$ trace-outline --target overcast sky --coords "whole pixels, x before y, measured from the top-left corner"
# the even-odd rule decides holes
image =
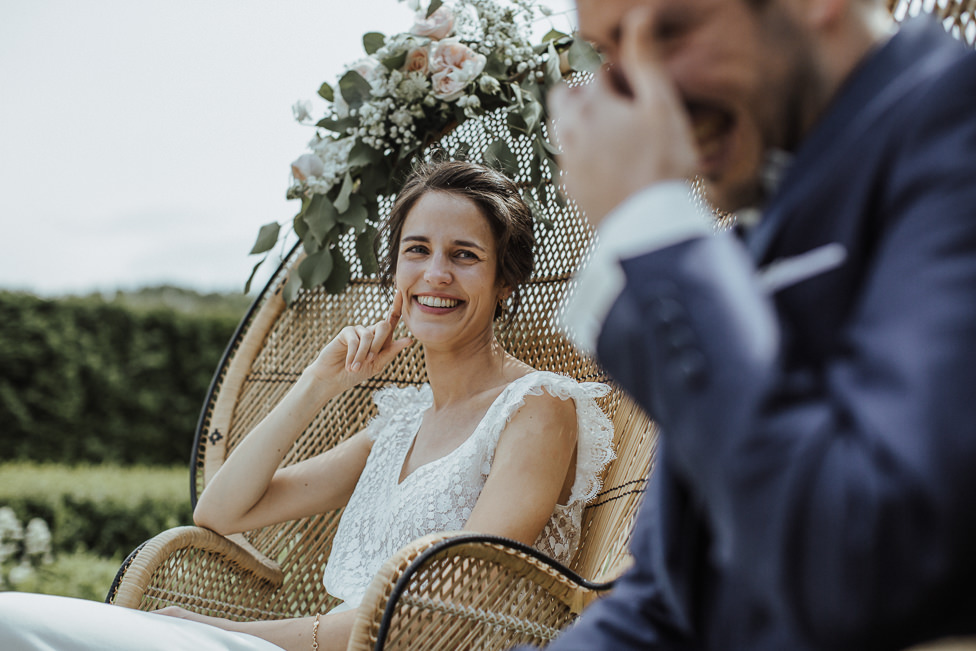
[[[366,32],[396,33],[410,28],[413,14],[396,0],[0,0],[0,287],[50,295],[131,288],[166,283],[202,290],[240,291],[257,258],[247,254],[262,223],[287,221],[296,213],[297,203],[284,200],[291,161],[303,152],[313,130],[294,122],[290,107],[298,100],[311,99],[318,115],[326,105],[314,95],[323,81],[334,82],[344,66],[363,55],[361,36]],[[544,3],[561,13],[571,6],[571,0],[549,0]],[[556,28],[568,30],[570,17],[554,17]],[[537,38],[550,28],[548,22],[536,26]]]

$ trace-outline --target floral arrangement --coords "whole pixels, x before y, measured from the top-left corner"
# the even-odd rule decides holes
[[[291,164],[292,183],[286,196],[302,203],[291,224],[307,255],[285,286],[285,299],[291,301],[300,287],[324,286],[329,293],[341,293],[349,282],[350,266],[338,244],[340,236],[355,231],[356,251],[366,274],[378,271],[374,244],[379,218],[379,198],[396,195],[415,160],[426,147],[464,121],[498,109],[507,113],[507,127],[512,136],[532,139],[530,167],[523,171],[503,136],[490,143],[482,160],[514,177],[521,172],[532,181],[523,196],[536,211],[539,203],[555,199],[555,152],[545,137],[546,91],[571,70],[590,72],[601,64],[598,55],[586,42],[552,29],[540,44],[530,45],[530,26],[539,14],[547,17],[550,13],[533,0],[458,0],[453,5],[433,0],[422,9],[418,0],[407,0],[418,14],[411,30],[388,37],[371,31],[362,37],[366,56],[348,65],[335,86],[323,83],[318,93],[329,105],[325,116],[314,123],[309,102],[299,102],[292,108],[297,121],[317,128],[308,150]],[[251,254],[265,254],[248,279],[245,291],[281,234],[281,225],[275,222],[262,226]]]

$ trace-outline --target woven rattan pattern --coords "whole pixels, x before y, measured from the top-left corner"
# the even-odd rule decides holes
[[[301,291],[293,304],[285,308],[280,296],[287,270],[303,253],[298,249],[269,284],[215,383],[216,389],[206,408],[199,438],[196,485],[198,491],[239,441],[279,400],[323,346],[346,324],[372,322],[382,317],[390,304],[388,295],[372,277],[363,277],[350,237],[343,241],[344,256],[351,263],[353,280],[345,294],[332,297],[323,290]],[[320,581],[340,513],[332,513],[301,521],[285,523],[245,534],[248,540],[262,553],[280,564],[285,577],[281,589],[243,585],[242,580],[219,575],[206,561],[197,569],[198,555],[188,565],[167,561],[145,594],[144,607],[155,607],[177,598],[215,614],[246,618],[299,616],[323,610],[332,604]],[[592,231],[571,202],[562,208],[549,197],[545,217],[536,225],[537,257],[533,277],[523,289],[521,313],[510,323],[499,323],[498,338],[509,351],[537,368],[559,372],[584,380],[604,381],[606,377],[592,361],[579,355],[553,326],[563,296],[588,248]],[[603,493],[584,514],[583,537],[573,568],[588,579],[601,580],[616,575],[626,563],[626,547],[629,525],[640,499],[653,451],[654,431],[644,417],[614,392],[600,403],[615,421],[615,431],[635,433],[634,439],[616,443],[618,459],[608,470]],[[288,464],[315,455],[362,428],[375,412],[370,398],[377,386],[423,383],[425,375],[421,349],[414,345],[374,379],[332,401],[302,435],[283,463]],[[524,162],[528,157],[530,142],[510,135],[504,114],[496,114],[479,121],[468,121],[443,138],[437,147],[451,155],[468,149],[473,160],[497,137],[506,137],[513,152]],[[532,185],[528,177],[514,179],[524,187]],[[384,200],[382,210],[387,212],[392,201]]]

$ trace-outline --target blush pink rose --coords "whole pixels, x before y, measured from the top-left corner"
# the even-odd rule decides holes
[[[487,60],[483,55],[476,53],[465,46],[459,45],[468,52],[463,58],[457,59],[460,65],[449,65],[440,69],[432,75],[431,79],[434,97],[446,101],[452,101],[460,97],[468,85],[477,79],[483,70]],[[452,48],[454,54],[458,52]],[[449,57],[441,63],[451,58]]]
[[[454,25],[454,13],[447,7],[443,5],[428,17],[423,12],[419,12],[416,16],[414,25],[410,32],[416,35],[426,37],[434,40],[439,40],[445,38],[452,32]]]
[[[412,48],[407,54],[404,65],[403,70],[407,72],[421,72],[426,74],[428,68],[429,52],[426,46]]]
[[[479,56],[483,63],[485,58],[454,38],[440,41],[432,45],[428,65],[431,72],[435,73],[446,70],[462,68],[468,62],[477,61]]]

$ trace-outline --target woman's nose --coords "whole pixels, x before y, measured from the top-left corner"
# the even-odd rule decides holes
[[[451,283],[452,277],[448,263],[444,256],[438,255],[433,255],[429,260],[424,273],[424,278],[429,284],[436,285],[442,285]]]

